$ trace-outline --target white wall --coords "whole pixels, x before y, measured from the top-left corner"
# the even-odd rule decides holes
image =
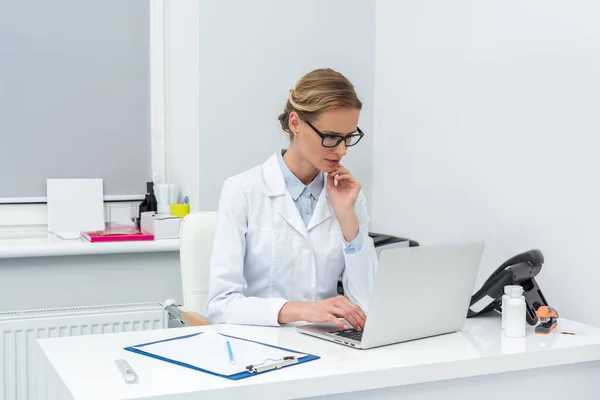
[[[359,145],[349,151],[345,165],[364,183],[367,197],[370,193],[373,127],[374,31],[374,2],[361,0],[308,0],[301,2],[286,0],[257,0],[253,1],[209,0],[200,2],[200,65],[199,78],[200,170],[199,197],[201,210],[216,210],[222,184],[226,178],[261,163],[274,153],[287,145],[287,135],[281,130],[277,116],[282,112],[289,91],[301,76],[315,68],[330,67],[343,73],[354,83],[358,94],[365,105],[359,125],[367,135]]]
[[[373,229],[409,236],[424,243],[484,238],[487,246],[478,279],[478,287],[496,266],[512,255],[533,248],[541,248],[547,260],[538,280],[548,300],[563,316],[599,325],[600,305],[597,296],[600,279],[600,264],[596,252],[600,236],[600,189],[598,185],[600,130],[600,3],[592,0],[562,1],[555,0],[469,1],[405,1],[377,0],[376,5],[376,99],[374,159]]]
[[[180,0],[176,1],[164,1],[164,47],[164,69],[165,91],[164,96],[166,141],[165,145],[166,175],[168,182],[176,184],[180,189],[183,196],[188,196],[191,212],[199,211],[200,201],[199,185],[201,173],[200,156],[199,112],[200,108],[199,75],[200,64],[199,53],[199,22],[200,2],[196,0]]]

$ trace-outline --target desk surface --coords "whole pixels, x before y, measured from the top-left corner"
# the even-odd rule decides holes
[[[153,252],[175,251],[179,250],[180,243],[179,239],[170,239],[150,241],[117,242],[103,243],[91,243],[84,239],[64,240],[52,234],[48,234],[43,237],[15,238],[0,238],[0,259],[7,258],[41,257],[52,256],[79,255],[106,254]]]
[[[301,334],[291,327],[277,328],[224,325],[49,339],[38,340],[44,354],[53,368],[75,399],[141,399],[156,396],[161,399],[236,398],[250,398],[273,399],[307,397],[427,382],[590,361],[600,360],[600,329],[561,319],[559,329],[577,332],[575,336],[558,335],[544,336],[536,335],[530,330],[524,339],[505,339],[500,332],[500,320],[496,315],[468,320],[461,332],[367,350],[357,350]],[[319,360],[256,376],[236,382],[206,374],[122,350],[126,346],[197,332],[203,329],[214,329],[220,332],[273,344],[322,356]],[[140,382],[130,386],[123,382],[114,363],[119,358],[126,358],[139,376]]]

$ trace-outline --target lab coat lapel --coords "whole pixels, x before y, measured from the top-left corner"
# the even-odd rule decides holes
[[[263,175],[269,196],[272,200],[274,209],[285,221],[306,238],[308,237],[307,229],[289,192],[286,187],[284,177],[278,162],[276,153],[263,164]]]
[[[313,228],[317,226],[325,221],[331,217],[332,213],[329,202],[327,196],[327,188],[325,184],[317,202],[315,209],[308,226],[309,231]],[[325,180],[326,183],[326,177]]]
[[[293,200],[290,194],[287,193],[283,196],[279,196],[273,199],[277,213],[293,227],[297,231],[305,237],[307,237],[307,229]]]

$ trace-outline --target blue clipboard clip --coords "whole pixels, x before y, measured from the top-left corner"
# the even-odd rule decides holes
[[[260,364],[250,365],[245,368],[252,373],[259,373],[272,370],[278,369],[287,366],[295,364],[299,362],[297,357],[293,356],[288,356],[281,359],[274,360],[272,359],[267,359]]]

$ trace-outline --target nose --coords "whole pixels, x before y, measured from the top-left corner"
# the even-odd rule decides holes
[[[347,149],[346,145],[342,142],[342,143],[334,148],[334,154],[338,157],[336,158],[340,159],[346,155]]]

